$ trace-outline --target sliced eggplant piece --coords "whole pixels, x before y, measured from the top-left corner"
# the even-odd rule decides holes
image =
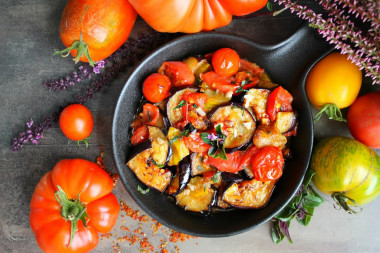
[[[240,182],[244,180],[239,174],[232,173],[228,172],[222,172],[221,175],[221,177],[223,181],[232,182]]]
[[[273,191],[276,181],[268,181],[264,182],[253,179],[254,180],[233,183],[224,191],[223,195],[222,200],[228,204],[236,208],[245,209],[256,209],[264,207],[268,202]]]
[[[283,148],[287,142],[287,138],[283,135],[280,132],[277,128],[273,123],[268,124],[270,125],[260,125],[257,129],[255,133],[253,138],[253,142],[256,147],[261,148],[265,146],[274,146],[278,147]]]
[[[275,125],[280,132],[281,133],[285,133],[291,131],[295,127],[297,122],[296,118],[296,114],[292,111],[288,111],[290,112],[278,112],[276,118]]]
[[[127,165],[136,175],[139,180],[148,186],[156,189],[163,192],[169,184],[171,180],[171,171],[161,167],[166,164],[167,158],[170,152],[169,141],[163,133],[158,127],[147,126],[149,133],[149,141],[143,143],[135,147],[132,152],[131,158],[128,162]]]
[[[240,147],[248,143],[251,139],[255,131],[256,127],[256,123],[250,112],[244,108],[241,104],[235,103],[230,103],[230,104],[217,108],[215,111],[210,113],[210,122],[215,126],[222,123],[222,128],[225,135],[227,136],[224,144],[226,149],[231,148],[235,148]]]
[[[183,124],[181,128],[178,123],[182,123],[184,117],[182,113],[183,112],[182,107],[185,106],[187,107],[187,115],[188,119],[191,119],[191,122],[196,129],[201,130],[205,130],[208,128],[208,124],[207,113],[203,108],[195,106],[188,106],[187,102],[182,99],[182,95],[186,92],[194,93],[198,92],[198,89],[192,88],[186,88],[176,92],[169,100],[167,104],[167,116],[172,126],[182,129]]]
[[[263,124],[268,124],[270,121],[269,116],[266,112],[267,102],[270,92],[270,90],[266,89],[261,89],[253,88],[249,90],[248,91],[244,97],[244,103],[243,103],[245,108],[252,108],[256,117],[256,119],[260,121]]]
[[[180,161],[178,168],[179,168],[178,179],[179,177],[179,188],[177,194],[183,191],[186,187],[190,180],[191,176],[191,163],[190,156],[188,156],[186,157]]]
[[[211,166],[204,163],[203,162],[203,158],[204,158],[202,153],[192,153],[191,156],[191,168],[192,176],[194,176],[202,174],[209,171],[213,171],[214,170]]]
[[[152,163],[151,158],[151,149],[147,149],[132,158],[132,159],[128,161],[127,165],[136,175],[138,179],[146,185],[150,187],[154,188],[161,192],[165,190],[170,183],[171,179],[171,171],[157,166]]]
[[[177,205],[183,208],[187,211],[204,213],[205,212],[209,212],[211,207],[215,205],[217,197],[217,191],[212,187],[213,181],[210,179],[205,179],[207,178],[197,176],[192,178],[183,191],[176,196],[176,201]]]
[[[169,186],[166,188],[165,193],[171,196],[173,196],[178,192],[179,186],[179,167],[177,166],[170,166],[171,169],[169,169],[172,173],[172,179]],[[175,168],[175,170],[172,169]]]
[[[246,165],[248,166],[244,166],[242,170],[237,173],[244,179],[247,180],[252,180],[254,177],[253,171],[252,170],[251,165]]]

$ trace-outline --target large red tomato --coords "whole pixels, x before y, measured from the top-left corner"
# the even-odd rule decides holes
[[[30,205],[30,224],[36,238],[38,244],[44,252],[52,252],[56,253],[65,252],[87,252],[95,248],[98,242],[98,233],[106,233],[110,231],[116,222],[120,207],[117,199],[115,195],[111,193],[113,188],[113,182],[106,172],[95,163],[86,160],[78,159],[66,159],[57,163],[54,168],[43,176],[37,185],[33,194]]]
[[[358,140],[368,146],[375,148],[380,149],[380,91],[369,93],[358,98],[351,106],[348,111],[347,120],[350,131],[354,138]]]
[[[92,66],[97,61],[105,59],[118,49],[127,39],[134,24],[137,15],[133,7],[129,4],[128,0],[70,0],[63,11],[59,31],[61,39],[67,49],[56,53],[56,54],[67,55],[70,53],[75,57],[76,62],[80,61],[89,62]]]
[[[254,12],[266,6],[267,0],[183,0],[128,0],[130,2],[141,17],[154,29],[161,32],[174,32],[195,33],[201,31],[206,31],[211,30],[228,25],[231,21],[233,15],[242,16]]]

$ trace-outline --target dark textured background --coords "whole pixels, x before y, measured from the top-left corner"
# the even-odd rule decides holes
[[[89,148],[79,147],[74,143],[67,144],[67,140],[55,124],[52,129],[45,131],[43,140],[36,146],[32,144],[25,145],[22,150],[12,153],[10,146],[13,137],[26,129],[25,123],[31,119],[37,122],[50,115],[60,107],[74,100],[73,96],[82,92],[89,84],[77,85],[70,90],[53,92],[46,89],[42,85],[47,79],[60,77],[71,73],[75,68],[70,58],[51,57],[54,48],[63,48],[58,33],[58,29],[61,13],[67,1],[59,0],[16,0],[10,1],[0,0],[0,98],[1,112],[0,131],[0,252],[40,252],[29,225],[29,202],[35,186],[44,173],[52,169],[59,160],[66,158],[82,158],[93,160],[99,153],[100,145],[104,145],[106,165],[114,170],[111,151],[111,123],[113,110],[119,93],[128,76],[130,69],[121,73],[111,86],[95,96],[87,105],[93,113],[95,120],[95,129],[89,141]],[[211,239],[201,238],[177,244],[182,252],[271,252],[280,251],[291,252],[379,252],[380,222],[378,218],[378,210],[380,206],[380,198],[368,204],[360,215],[350,215],[334,209],[332,201],[326,195],[326,203],[316,210],[309,227],[305,228],[294,222],[291,227],[291,234],[294,241],[293,245],[285,241],[280,245],[273,245],[270,236],[270,224],[268,223],[254,230],[228,238]],[[296,30],[302,22],[294,15],[287,12],[277,17],[261,16],[249,19],[234,20],[229,26],[217,30],[242,35],[262,43],[274,43],[285,39]],[[345,124],[323,120],[315,125],[316,138],[335,135],[350,135]],[[94,252],[113,252],[112,246],[115,242],[116,235],[123,235],[119,228],[123,221],[132,226],[138,227],[137,223],[120,216],[113,232],[114,237],[102,240]],[[120,182],[115,189],[116,196],[137,210],[138,208]],[[142,19],[138,19],[130,37],[135,37],[144,32],[152,32]],[[123,252],[137,252],[137,247],[124,242],[120,244]],[[362,93],[379,88],[370,85],[367,78],[363,85]],[[159,245],[159,239],[166,236],[162,233],[150,239],[155,245]],[[168,249],[173,249],[174,245],[168,245]]]

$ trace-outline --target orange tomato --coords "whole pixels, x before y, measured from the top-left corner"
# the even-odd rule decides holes
[[[248,14],[258,10],[265,6],[268,0],[181,0],[129,0],[129,1],[141,17],[154,29],[160,32],[174,32],[195,33],[201,31],[208,31],[230,24],[233,14],[239,16]]]
[[[235,50],[228,48],[223,48],[219,49],[213,54],[212,59],[212,65],[216,73],[223,76],[231,76],[237,73],[238,69],[239,69],[240,57]]]
[[[97,61],[105,59],[118,49],[127,39],[134,25],[137,14],[127,0],[70,0],[67,4],[62,15],[59,32],[63,43],[68,49],[54,53],[66,56],[70,53],[75,57],[75,61],[79,61],[90,62],[91,66]],[[78,48],[84,48],[83,49],[77,57]],[[82,46],[78,45],[82,42]],[[73,46],[72,50],[69,49]]]
[[[318,109],[320,109],[327,104],[334,104],[339,108],[344,108],[350,106],[355,100],[361,87],[362,78],[362,74],[358,67],[347,59],[347,56],[339,53],[331,53],[316,64],[309,73],[306,80],[306,92],[310,102]]]

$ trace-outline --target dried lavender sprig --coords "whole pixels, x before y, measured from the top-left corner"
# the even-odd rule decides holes
[[[160,45],[174,38],[177,34],[160,34],[156,32],[152,34],[144,34],[136,39],[131,38],[116,52],[102,63],[98,64],[99,68],[104,68],[107,64],[107,68],[102,71],[99,70],[99,74],[92,84],[92,87],[84,90],[83,94],[77,96],[76,101],[83,104],[92,99],[95,93],[102,91],[106,85],[110,85],[112,80],[122,71],[126,68],[133,65],[144,57],[148,53],[156,48]],[[43,131],[49,129],[58,121],[60,113],[63,109],[61,106],[57,111],[50,116],[44,118],[41,123],[34,123],[32,119],[26,123],[27,130],[18,134],[12,141],[12,151],[14,152],[20,150],[24,144],[28,143],[29,141],[34,144],[38,144],[43,137]],[[97,71],[95,66],[93,71]]]
[[[335,44],[335,48],[340,50],[343,54],[347,54],[349,59],[354,63],[361,69],[365,69],[366,75],[372,78],[374,83],[380,84],[380,64],[377,60],[372,60],[372,55],[368,55],[368,52],[363,49],[357,39],[356,34],[345,34],[346,27],[342,27],[336,24],[334,18],[323,19],[322,14],[317,14],[313,11],[304,6],[295,3],[290,0],[274,0],[281,4],[282,4],[292,12],[296,12],[299,17],[309,22],[311,26],[315,27],[320,34],[330,43]],[[343,41],[349,39],[353,42],[360,46],[360,48],[354,51],[350,44]],[[378,51],[377,46],[374,51]],[[367,43],[366,41],[361,43]]]

